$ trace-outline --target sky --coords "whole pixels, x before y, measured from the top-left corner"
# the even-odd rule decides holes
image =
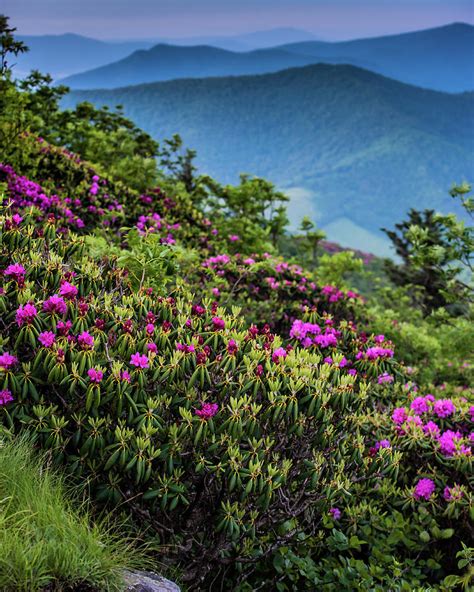
[[[0,0],[0,12],[8,15],[20,34],[57,34],[71,32],[103,39],[126,39],[215,35],[230,35],[279,27],[296,27],[313,33],[322,39],[331,40],[380,35],[433,27],[459,21],[474,23],[474,0]]]

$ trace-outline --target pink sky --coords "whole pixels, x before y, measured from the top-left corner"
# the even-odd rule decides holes
[[[325,39],[340,39],[400,32],[432,27],[456,21],[474,22],[474,1],[469,0],[189,0],[3,0],[1,11],[8,15],[21,34],[37,34],[73,32],[101,38],[175,37],[209,35],[226,35],[278,27],[294,27],[308,30]]]

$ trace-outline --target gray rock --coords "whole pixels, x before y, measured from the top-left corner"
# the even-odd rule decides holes
[[[125,576],[126,587],[125,592],[180,592],[180,588],[174,583],[156,574],[149,572],[138,571],[136,572],[125,572],[124,576]]]

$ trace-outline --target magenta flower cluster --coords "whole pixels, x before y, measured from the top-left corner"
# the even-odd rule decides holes
[[[0,406],[4,406],[13,401],[14,399],[12,395],[10,390],[6,389],[0,391]]]
[[[425,422],[421,419],[425,417],[429,414],[434,415],[441,419],[445,419],[452,416],[456,413],[456,408],[453,402],[449,399],[438,399],[437,401],[433,395],[429,395],[416,397],[411,403],[410,408],[410,412],[404,407],[395,408],[392,414],[392,420],[396,426],[397,432],[402,437],[408,429],[413,428],[422,430],[423,434],[436,443],[440,452],[446,457],[461,456],[470,456],[472,452],[471,445],[472,439],[470,435],[468,439],[460,430],[453,430],[449,429],[442,431],[439,425],[431,419]]]
[[[436,487],[434,481],[428,478],[421,478],[417,483],[413,492],[413,496],[418,500],[422,499],[429,500],[435,491]]]
[[[195,414],[202,419],[206,420],[210,419],[216,415],[219,407],[217,403],[203,403],[200,409],[195,409]]]
[[[290,337],[297,339],[303,347],[307,348],[313,345],[319,346],[321,348],[337,347],[338,342],[338,337],[340,336],[340,332],[328,325],[323,332],[321,328],[318,324],[304,322],[300,320],[295,320],[290,330]]]

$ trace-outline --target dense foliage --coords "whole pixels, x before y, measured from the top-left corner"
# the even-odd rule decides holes
[[[192,152],[184,151],[177,137],[159,147],[122,115],[84,105],[64,114],[57,109],[58,92],[41,77],[40,88],[13,82],[7,72],[2,81],[10,99],[0,113],[0,129],[12,140],[0,149],[0,271],[0,418],[12,432],[26,431],[75,482],[86,482],[96,505],[128,515],[132,528],[146,529],[146,536],[161,548],[161,565],[179,569],[181,579],[190,589],[363,590],[468,589],[473,572],[471,542],[473,535],[472,456],[474,409],[470,387],[472,343],[467,296],[454,317],[441,308],[429,315],[412,300],[413,287],[403,286],[388,308],[384,284],[365,298],[350,286],[355,274],[368,281],[364,271],[374,258],[335,251],[307,221],[300,236],[290,237],[285,230],[285,197],[266,181],[244,175],[237,186],[223,185],[195,171]],[[466,254],[473,232],[443,221],[451,256]],[[413,248],[413,265],[430,266],[433,254],[422,235]],[[44,118],[40,107],[45,99],[51,107]],[[119,137],[120,159],[111,159]]]

